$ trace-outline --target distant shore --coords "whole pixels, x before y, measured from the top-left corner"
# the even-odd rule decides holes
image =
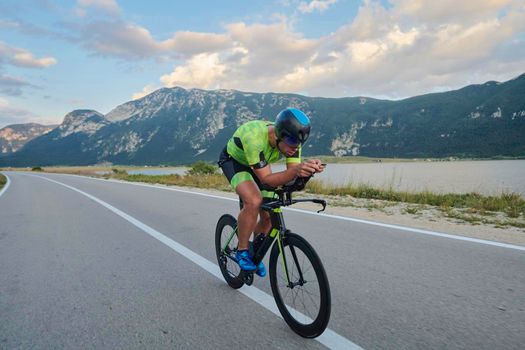
[[[508,156],[476,157],[459,157],[455,156],[441,157],[407,158],[402,158],[354,156],[348,156],[338,157],[331,155],[311,155],[303,157],[306,159],[319,159],[326,163],[333,164],[374,163],[401,163],[405,162],[409,163],[418,162],[439,162],[472,161],[505,160],[525,160],[525,155],[512,157]],[[133,170],[138,170],[146,168],[150,169],[154,169],[172,167],[191,167],[192,163],[170,163],[154,165],[123,165],[108,163],[90,165],[62,165],[40,166],[51,172],[58,172],[62,170],[71,171],[78,171],[82,172],[95,170],[100,171],[116,168],[125,169],[126,171]],[[30,170],[34,167],[38,167],[38,165],[33,166],[21,167],[0,167],[0,170],[13,171],[23,171]],[[208,162],[213,164],[216,162]]]

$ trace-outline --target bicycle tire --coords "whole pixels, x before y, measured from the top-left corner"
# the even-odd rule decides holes
[[[294,332],[306,338],[314,338],[322,334],[328,325],[331,311],[331,297],[328,279],[320,258],[310,244],[303,237],[289,232],[283,239],[283,253],[285,257],[291,282],[300,282],[296,261],[300,264],[305,283],[290,287],[287,283],[284,271],[282,259],[277,241],[273,247],[271,253],[269,264],[270,281],[273,295],[279,310],[284,319]],[[306,303],[313,302],[314,306],[314,312],[308,311],[305,315]],[[297,259],[293,259],[292,250],[296,253]],[[297,304],[297,299],[301,299],[301,304]],[[318,298],[318,306],[314,305]],[[316,290],[318,295],[314,293]]]
[[[215,245],[218,264],[225,280],[230,287],[236,289],[242,287],[244,283],[241,278],[241,270],[237,263],[227,256],[227,252],[232,252],[236,249],[238,240],[236,235],[228,245],[226,254],[222,252],[222,248],[223,248],[232,231],[236,229],[237,225],[237,220],[232,216],[228,214],[224,214],[219,220],[216,227],[215,238]]]

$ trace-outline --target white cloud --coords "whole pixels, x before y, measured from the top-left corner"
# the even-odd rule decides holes
[[[250,91],[302,92],[310,95],[332,96],[367,95],[379,97],[400,98],[428,92],[437,89],[449,89],[485,79],[506,80],[523,72],[524,60],[518,49],[522,43],[519,38],[525,32],[525,6],[519,0],[481,0],[474,5],[470,2],[454,3],[450,0],[439,2],[427,0],[393,0],[388,8],[379,2],[370,0],[363,3],[355,18],[331,34],[316,38],[307,38],[291,26],[293,22],[282,16],[274,17],[278,22],[270,24],[236,22],[225,25],[222,33],[177,32],[165,40],[155,39],[146,28],[123,22],[98,22],[85,28],[85,43],[98,53],[126,58],[170,57],[178,60],[174,69],[160,78],[162,84],[169,87],[179,85],[189,88],[228,88]],[[318,10],[335,2],[311,1],[303,7]],[[150,86],[133,97],[149,92]]]
[[[24,49],[11,47],[0,41],[0,62],[5,61],[13,65],[22,67],[35,68],[44,68],[48,67],[57,63],[56,59],[52,57],[47,57],[37,58],[30,52]]]
[[[231,42],[225,35],[210,33],[202,33],[182,31],[174,33],[171,38],[161,41],[156,40],[152,35],[149,30],[138,25],[117,20],[118,21],[94,21],[89,23],[81,28],[81,35],[79,39],[85,46],[97,53],[106,56],[114,56],[126,59],[144,59],[166,55],[189,56],[202,53],[216,51],[231,46]]]
[[[199,54],[189,60],[186,66],[178,66],[171,74],[164,75],[160,78],[161,82],[167,87],[180,86],[188,88],[195,87],[208,88],[220,88],[220,82],[224,77],[225,66],[219,62],[218,54]]]
[[[298,8],[300,12],[305,13],[311,13],[315,11],[323,12],[324,11],[337,2],[337,0],[313,0],[308,3],[306,2],[301,2]]]
[[[151,93],[157,89],[158,87],[153,86],[155,85],[146,85],[141,92],[134,93],[132,96],[132,99],[135,100],[139,99]]]
[[[106,21],[98,21],[90,23],[82,28],[80,41],[86,46],[97,53],[106,56],[113,56],[130,59],[153,57],[158,55],[160,51],[157,43],[147,29],[130,23],[126,23],[119,21],[114,22]]]
[[[121,12],[116,0],[78,0],[77,5],[76,12],[78,16],[83,17],[87,14],[87,9],[92,8],[105,13],[113,15],[119,15]]]
[[[428,22],[437,24],[454,23],[467,23],[488,17],[496,17],[500,11],[511,5],[518,3],[520,0],[484,0],[468,1],[446,0],[435,1],[431,0],[391,0],[394,7],[391,12],[397,17],[408,16],[422,22]]]
[[[232,44],[230,39],[225,35],[212,33],[201,33],[195,32],[184,31],[180,32],[176,32],[171,39],[166,40],[158,44],[160,48],[163,52],[168,52],[173,51],[185,55],[192,55],[209,52],[219,51],[232,46]]]
[[[55,58],[51,57],[35,58],[33,54],[29,52],[20,52],[15,54],[12,60],[12,63],[17,66],[37,68],[43,68],[48,67],[57,63],[57,61]]]

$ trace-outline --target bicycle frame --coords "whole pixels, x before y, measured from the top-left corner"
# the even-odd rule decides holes
[[[268,213],[263,216],[270,216],[270,230],[264,234],[264,238],[257,237],[256,242],[250,242],[250,254],[254,263],[259,266],[269,250],[269,281],[277,307],[283,318],[293,331],[306,338],[313,338],[319,336],[326,328],[330,318],[331,300],[329,282],[321,260],[313,248],[306,239],[286,228],[283,212],[284,207],[300,202],[310,202],[322,204],[322,212],[326,207],[326,202],[321,199],[304,199],[292,200],[292,192],[303,190],[305,185],[309,178],[297,178],[294,182],[273,190],[277,196],[260,206],[260,210]],[[239,232],[236,219],[231,214],[225,214],[220,217],[215,230],[215,246],[218,264],[222,274],[225,280],[231,288],[236,289],[240,288],[244,285],[249,286],[254,282],[256,271],[247,271],[240,268],[237,258],[238,245],[235,241]]]
[[[282,257],[283,267],[286,277],[286,281],[289,286],[293,288],[296,285],[302,285],[304,282],[303,275],[294,249],[291,247],[291,253],[297,267],[300,279],[299,281],[294,283],[290,281],[288,270],[288,265],[286,261],[286,256],[283,249],[283,241],[289,231],[286,227],[281,206],[286,206],[301,202],[312,202],[324,205],[322,209],[318,211],[323,211],[326,206],[326,201],[319,199],[306,199],[292,200],[291,195],[291,191],[278,191],[279,199],[265,204],[261,204],[261,209],[269,213],[272,227],[268,233],[260,246],[254,254],[252,259],[255,265],[258,265],[272,246],[276,238],[280,256]],[[225,253],[226,249],[237,232],[237,226],[229,236],[226,243],[222,249],[222,252]]]

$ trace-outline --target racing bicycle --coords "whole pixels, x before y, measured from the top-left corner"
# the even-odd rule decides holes
[[[331,310],[331,297],[328,279],[321,260],[313,248],[306,239],[286,228],[283,215],[282,207],[288,206],[301,202],[313,202],[323,206],[318,212],[324,211],[326,207],[326,201],[319,199],[292,199],[292,193],[303,189],[310,178],[297,178],[293,183],[274,189],[276,199],[261,205],[261,209],[270,213],[272,228],[262,241],[255,240],[249,243],[253,261],[257,265],[262,261],[266,254],[271,249],[269,261],[269,276],[273,297],[282,316],[291,329],[301,336],[308,338],[314,338],[322,334],[326,328],[329,321]],[[230,287],[237,289],[253,283],[254,273],[240,269],[235,257],[237,249],[237,221],[232,215],[223,214],[217,223],[215,237],[215,245],[218,262],[222,275]]]

